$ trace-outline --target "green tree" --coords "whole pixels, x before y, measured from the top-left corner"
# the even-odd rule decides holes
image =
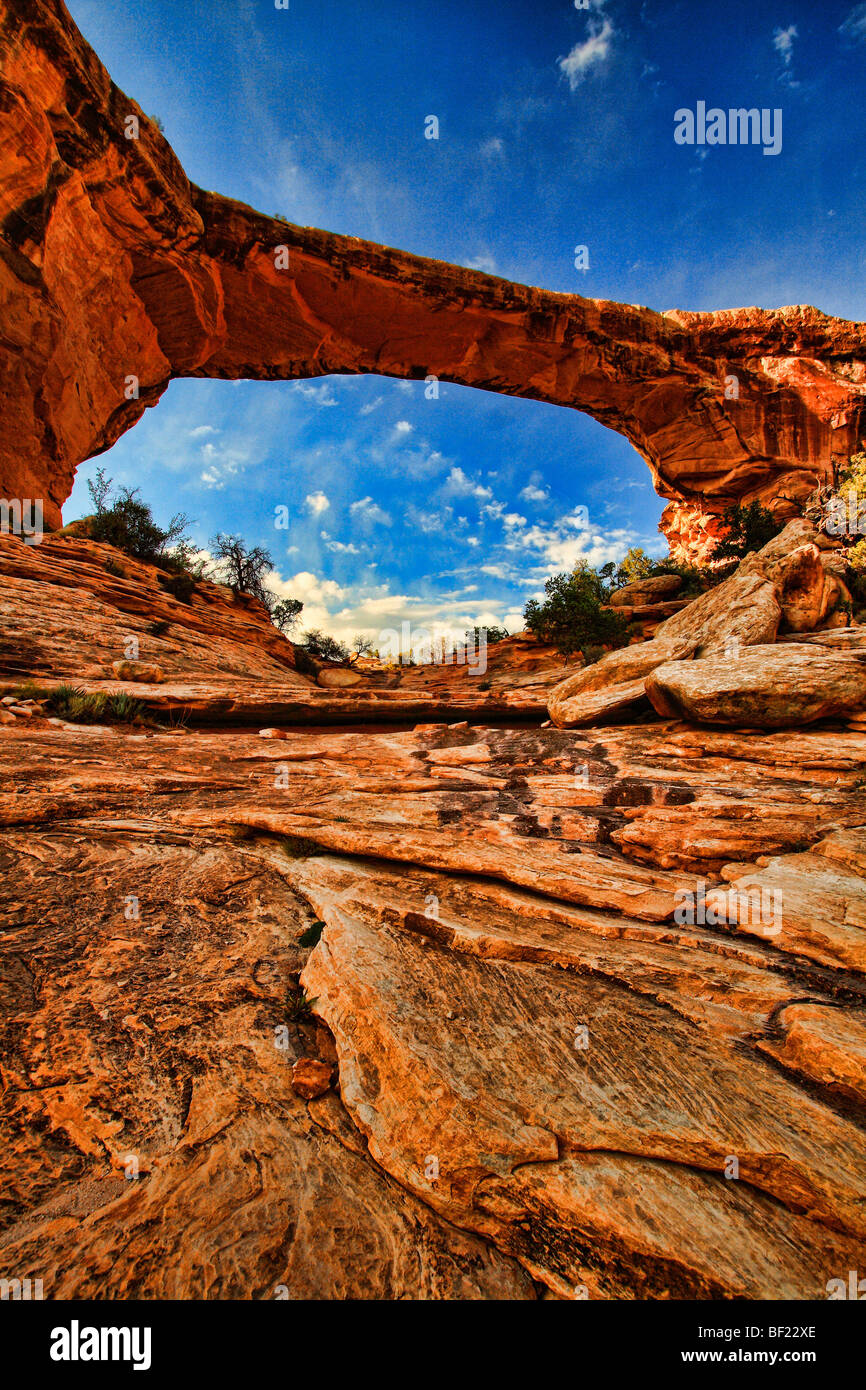
[[[656,572],[656,562],[640,547],[632,547],[627,552],[617,568],[615,579],[617,587],[623,587],[628,584],[652,577]]]
[[[267,586],[266,577],[274,568],[270,552],[262,546],[249,547],[242,537],[236,534],[217,533],[209,543],[214,562],[213,576],[230,585],[236,593],[250,595],[261,602],[275,626],[285,634],[296,625],[303,607],[303,602],[294,598],[279,600]]]
[[[373,641],[362,634],[356,634],[352,641],[351,648],[349,655],[356,660],[364,656],[370,655],[373,651]]]
[[[284,633],[291,631],[297,624],[304,606],[302,601],[293,598],[276,601],[270,611],[271,620],[278,629]]]
[[[190,544],[184,533],[191,522],[185,514],[179,512],[173,516],[167,528],[161,528],[154,520],[150,506],[140,499],[139,490],[123,486],[115,490],[112,479],[106,477],[104,467],[96,470],[95,478],[88,481],[88,489],[96,511],[90,527],[91,538],[96,541],[106,543],[143,562],[177,568],[181,567],[169,554],[171,548]]]
[[[306,632],[302,635],[299,644],[309,656],[322,660],[344,663],[348,661],[350,655],[349,650],[342,642],[319,630],[314,629]]]
[[[755,501],[743,506],[738,504],[725,509],[722,516],[723,525],[727,528],[722,538],[717,542],[712,559],[717,560],[741,560],[747,554],[761,549],[783,529],[784,523],[777,521],[770,511]]]
[[[604,580],[584,561],[570,574],[558,574],[545,582],[546,599],[543,603],[530,599],[524,610],[525,625],[536,637],[552,644],[568,659],[577,652],[589,647],[624,645],[627,640],[627,624],[622,615],[602,607],[608,596]]]
[[[465,636],[468,642],[478,648],[483,640],[489,645],[502,641],[510,635],[505,627],[493,625],[488,627],[476,626],[465,630]]]
[[[270,552],[261,546],[249,547],[240,535],[219,533],[208,542],[215,562],[214,572],[237,593],[250,595],[259,599],[270,609],[275,601],[265,587],[265,576],[274,569]]]

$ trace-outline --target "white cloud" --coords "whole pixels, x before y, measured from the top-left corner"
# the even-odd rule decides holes
[[[431,534],[443,531],[453,523],[453,509],[447,506],[439,510],[425,510],[410,504],[406,509],[404,515],[404,521],[407,526],[418,530],[425,534]]]
[[[330,538],[329,534],[322,531],[321,535],[327,550],[333,553],[357,555],[361,553],[353,543],[344,543]]]
[[[527,501],[536,501],[540,502],[549,500],[549,495],[547,491],[530,483],[525,486],[519,494],[521,498]]]
[[[494,497],[491,489],[473,482],[459,466],[451,467],[448,478],[443,486],[447,493],[457,496],[472,496],[479,500],[486,500]]]
[[[469,268],[478,270],[487,274],[495,275],[497,268],[497,264],[493,256],[488,253],[483,253],[473,258],[465,261],[465,265]]]
[[[482,143],[480,147],[481,154],[486,158],[495,158],[503,155],[504,151],[504,143],[500,137],[491,137]]]
[[[839,28],[839,32],[848,38],[858,41],[866,41],[866,2],[855,5]]]
[[[519,581],[521,585],[531,586],[540,583],[553,572],[570,571],[583,558],[595,567],[621,559],[627,549],[638,537],[626,529],[616,529],[606,532],[589,526],[581,509],[577,508],[574,513],[558,520],[549,526],[535,525],[527,529],[513,531],[505,547],[510,550],[536,552],[537,556],[535,563],[536,580],[529,578]]]
[[[361,407],[360,414],[363,416],[369,415],[377,409],[383,404],[384,398],[380,396],[373,401],[367,403]]]
[[[349,511],[358,520],[373,524],[391,526],[391,516],[368,496],[351,503]]]
[[[310,512],[314,515],[320,515],[330,507],[330,502],[327,496],[321,491],[317,491],[306,496],[305,500],[305,504]]]
[[[413,427],[407,420],[399,420],[394,427],[397,434],[407,434],[412,431]]]
[[[220,490],[225,486],[225,480],[237,474],[248,460],[248,456],[240,450],[215,445],[209,442],[202,446],[199,452],[205,466],[199,478],[206,486]]]
[[[794,41],[798,36],[797,26],[793,24],[784,29],[776,28],[773,35],[773,43],[774,47],[781,57],[786,67],[790,65]]]
[[[216,434],[220,431],[211,425],[200,425],[192,429],[187,432],[189,437],[194,439],[203,437],[209,434]]]
[[[318,386],[313,386],[298,380],[294,385],[294,391],[307,399],[311,400],[321,407],[336,407],[339,403],[333,393],[330,383],[324,382]]]
[[[608,58],[614,31],[610,21],[605,17],[602,22],[590,20],[588,26],[588,38],[582,43],[576,44],[565,58],[559,58],[558,63],[560,68],[568,78],[571,90],[575,90],[585,78],[592,67]]]

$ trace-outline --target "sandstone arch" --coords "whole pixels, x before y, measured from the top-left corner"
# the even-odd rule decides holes
[[[160,130],[116,87],[59,0],[0,0],[0,334],[0,399],[4,422],[0,447],[0,496],[43,497],[47,525],[57,525],[79,462],[109,447],[177,377],[281,379],[361,372],[445,380],[576,408],[625,435],[648,463],[657,491],[670,502],[661,524],[677,550],[696,552],[713,514],[732,500],[759,498],[785,516],[857,446],[866,425],[866,325],[828,317],[812,307],[657,313],[645,308],[544,291],[352,238],[282,222],[191,184]],[[275,247],[288,246],[289,269],[276,269]],[[139,139],[125,138],[130,114],[140,121]],[[738,399],[725,399],[725,380],[734,377]]]

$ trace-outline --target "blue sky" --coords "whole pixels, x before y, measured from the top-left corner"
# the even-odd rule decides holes
[[[270,0],[156,0],[132,9],[102,0],[67,0],[71,13],[120,86],[161,122],[193,181],[301,224],[351,234],[553,289],[669,310],[810,304],[845,318],[866,319],[866,164],[862,128],[866,43],[866,4],[605,0],[580,9],[570,0],[294,0],[282,11]],[[64,519],[87,512],[86,479],[100,462],[117,481],[139,486],[161,521],[180,508],[196,519],[191,533],[202,546],[217,529],[239,532],[274,554],[277,591],[305,600],[305,622],[345,637],[409,621],[440,632],[495,620],[517,630],[523,606],[549,576],[585,555],[598,564],[636,543],[663,554],[657,523],[662,508],[641,459],[624,439],[574,411],[445,385],[431,402],[420,383],[334,377],[311,383],[178,382],[107,455],[82,467]],[[778,157],[751,146],[678,146],[673,139],[675,110],[697,104],[783,109],[783,144]],[[588,246],[589,270],[574,268],[574,246]],[[439,140],[424,139],[425,117],[439,118]],[[279,506],[289,507],[289,530],[273,526]]]

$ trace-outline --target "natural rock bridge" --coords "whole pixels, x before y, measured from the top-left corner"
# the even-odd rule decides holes
[[[826,316],[812,307],[671,313],[536,289],[348,237],[285,223],[191,184],[158,127],[112,81],[59,0],[0,0],[0,303],[2,310],[0,496],[43,499],[46,525],[57,526],[79,462],[111,446],[178,377],[297,379],[333,373],[368,373],[451,382],[576,408],[626,436],[649,464],[656,490],[670,501],[661,525],[677,552],[699,555],[715,516],[731,501],[758,498],[785,517],[860,443],[866,409],[866,326]]]

